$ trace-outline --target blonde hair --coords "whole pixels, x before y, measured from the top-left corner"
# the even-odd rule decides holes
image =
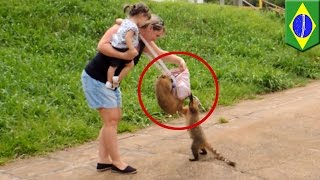
[[[153,30],[157,30],[158,31],[163,30],[164,33],[165,31],[164,21],[159,16],[155,14],[151,14],[151,18],[143,25],[139,28],[141,28],[145,29],[146,28],[150,25],[151,25]]]

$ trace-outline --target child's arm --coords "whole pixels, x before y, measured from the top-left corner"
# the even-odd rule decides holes
[[[115,34],[119,28],[119,25],[113,25],[112,27],[108,29],[100,40],[97,47],[97,50],[103,54],[107,56],[118,58],[120,59],[131,60],[136,56],[136,54],[128,51],[126,52],[121,52],[116,50],[111,46],[110,42],[113,34]]]
[[[131,53],[135,52],[137,57],[138,53],[138,52],[133,45],[133,41],[134,31],[130,30],[126,33],[125,40],[126,40],[126,44],[129,50],[127,50],[133,52]]]

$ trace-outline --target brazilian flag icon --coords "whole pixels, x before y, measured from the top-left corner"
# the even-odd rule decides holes
[[[285,39],[286,43],[299,50],[304,51],[318,44],[320,40],[319,37],[319,30],[320,24],[319,15],[320,13],[319,8],[320,4],[320,0],[286,0],[285,5],[285,17],[286,35]]]

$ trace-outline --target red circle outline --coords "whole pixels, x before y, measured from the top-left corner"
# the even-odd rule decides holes
[[[215,109],[218,102],[219,92],[219,88],[217,76],[211,66],[204,60],[201,57],[189,52],[179,51],[175,51],[171,52],[168,52],[161,55],[155,58],[150,62],[148,64],[144,69],[140,76],[138,84],[138,95],[139,103],[143,111],[150,120],[152,121],[156,124],[164,128],[174,130],[180,130],[191,129],[199,125],[205,121],[213,112]],[[141,87],[144,76],[147,71],[155,62],[164,57],[173,54],[178,54],[187,55],[192,57],[198,60],[204,64],[209,70],[214,80],[216,93],[215,96],[214,102],[210,110],[205,117],[204,117],[199,121],[198,122],[188,126],[182,127],[172,127],[161,123],[156,119],[152,117],[146,109],[143,103],[141,95]]]

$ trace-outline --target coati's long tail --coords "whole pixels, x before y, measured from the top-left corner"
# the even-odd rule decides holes
[[[215,150],[208,144],[206,144],[206,148],[213,153],[216,159],[226,162],[228,165],[235,167],[236,165],[236,163],[232,161],[231,161],[224,157]]]

